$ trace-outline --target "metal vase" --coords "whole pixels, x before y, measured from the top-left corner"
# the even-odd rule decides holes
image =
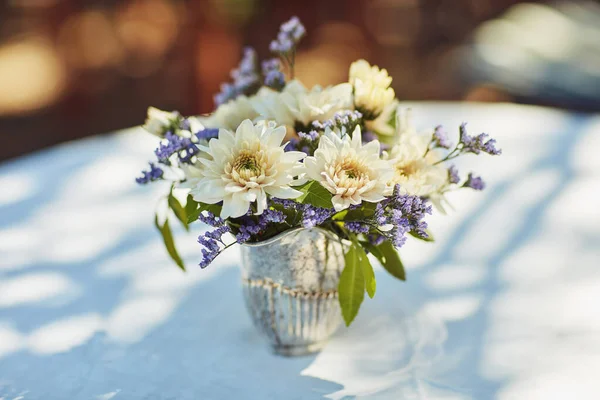
[[[318,352],[339,326],[342,320],[337,289],[340,275],[344,265],[344,246],[334,234],[320,228],[305,229],[299,228],[284,232],[266,241],[242,245],[242,278],[245,301],[254,325],[266,336],[275,352],[287,356],[295,356]]]

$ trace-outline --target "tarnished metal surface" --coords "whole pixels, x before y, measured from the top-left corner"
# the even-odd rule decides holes
[[[246,303],[252,319],[256,327],[265,334],[276,352],[285,355],[300,355],[318,351],[335,331],[342,321],[338,300],[337,287],[340,275],[344,265],[344,255],[343,246],[335,236],[319,228],[288,231],[264,242],[242,246],[242,276]]]

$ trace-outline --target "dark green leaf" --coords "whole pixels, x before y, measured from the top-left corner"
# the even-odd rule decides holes
[[[392,275],[401,280],[406,280],[406,276],[404,268],[398,253],[390,241],[386,240],[377,247],[380,251],[383,257],[381,258],[374,254],[379,260],[384,268]]]
[[[359,258],[356,246],[352,244],[345,256],[345,266],[341,274],[338,288],[339,296],[339,300],[343,317],[347,326],[349,326],[358,313],[361,304],[364,298],[365,286],[365,281],[363,269],[359,263]]]
[[[169,226],[168,220],[167,219],[162,227],[158,221],[158,215],[155,218],[155,225],[161,234],[163,238],[164,243],[168,253],[176,264],[185,272],[185,267],[183,262],[176,249],[175,246],[171,230]]]
[[[429,231],[426,231],[426,232],[428,236],[429,237],[425,238],[419,236],[412,231],[410,231],[409,234],[414,237],[420,240],[427,242],[433,242],[435,241],[433,237]]]
[[[344,210],[346,213],[342,211],[334,216],[333,220],[356,221],[363,220],[371,217],[375,214],[376,204],[377,203],[363,202],[360,207],[352,210]]]
[[[380,261],[383,257],[384,258],[383,254],[380,249],[369,242],[364,242],[360,241],[361,245],[372,254]]]
[[[312,205],[316,207],[328,208],[332,208],[333,206],[331,199],[332,197],[331,193],[326,189],[317,181],[311,181],[297,188],[299,190],[303,192],[303,194],[295,200],[299,202],[304,204],[308,204]]]
[[[185,208],[186,212],[186,215],[190,216],[189,215],[196,211],[199,205],[199,203],[194,200],[191,194],[187,196],[187,200]],[[189,218],[188,220],[189,223]]]
[[[186,210],[177,199],[173,195],[171,191],[168,197],[168,202],[169,206],[173,211],[177,218],[180,220],[186,231],[189,231],[188,218]]]

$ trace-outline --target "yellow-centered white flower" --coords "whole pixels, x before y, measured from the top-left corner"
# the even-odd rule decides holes
[[[158,109],[154,107],[149,107],[147,111],[147,117],[143,126],[144,129],[156,136],[163,137],[165,133],[178,118],[179,114],[176,112],[169,112]]]
[[[210,140],[207,147],[200,147],[202,151],[208,153],[212,159],[198,158],[204,168],[195,186],[190,192],[196,201],[213,204],[223,201],[221,218],[239,217],[247,213],[251,203],[256,202],[256,214],[262,214],[267,205],[267,195],[284,199],[291,199],[299,196],[303,193],[290,187],[295,177],[303,172],[303,164],[299,162],[307,155],[301,152],[284,152],[282,141],[286,132],[285,127],[281,126],[277,127],[274,123],[255,123],[245,119],[238,127],[235,134],[227,129],[220,129],[218,138]]]
[[[381,69],[376,66],[372,66],[366,61],[361,59],[351,64],[349,74],[349,82],[354,88],[354,104],[363,114],[366,120],[374,119],[380,115],[386,107],[395,100],[395,91],[390,87],[392,80],[386,69]]]
[[[424,135],[418,134],[413,124],[410,110],[397,109],[396,128],[397,141],[390,151],[388,157],[393,166],[394,173],[391,184],[400,184],[402,191],[411,195],[424,196],[436,196],[447,182],[448,176],[447,169],[440,164],[434,164],[442,158],[436,150],[427,150],[430,143],[430,135]]]
[[[313,156],[305,158],[304,163],[307,177],[318,182],[333,195],[332,202],[336,211],[345,209],[352,205],[359,205],[362,201],[375,202],[383,200],[385,196],[390,194],[390,188],[387,184],[392,177],[392,170],[388,161],[380,159],[380,145],[378,141],[372,141],[364,145],[362,144],[360,127],[356,127],[351,137],[343,133],[341,138],[339,133],[327,129],[325,133],[321,138],[318,147]]]

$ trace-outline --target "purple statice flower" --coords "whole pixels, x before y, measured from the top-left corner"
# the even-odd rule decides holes
[[[255,93],[261,85],[261,78],[257,68],[257,53],[252,47],[246,47],[243,51],[243,56],[237,68],[233,69],[230,74],[233,79],[233,83],[225,83],[221,85],[221,92],[215,95],[214,100],[216,107],[236,98],[240,95],[250,95]]]
[[[198,149],[191,139],[179,136],[171,132],[167,132],[163,141],[159,145],[159,147],[155,150],[155,154],[159,162],[170,166],[170,158],[173,154],[177,154],[178,158],[181,163],[189,163],[192,157],[198,153]]]
[[[428,204],[426,199],[416,196],[400,193],[400,185],[396,185],[392,197],[385,201],[385,206],[388,217],[388,223],[393,226],[390,238],[396,247],[401,247],[406,240],[405,236],[409,231],[421,237],[427,237],[426,231],[427,227],[427,223],[423,220],[426,215],[432,213],[432,206]]]
[[[320,135],[317,131],[312,130],[307,133],[301,131],[297,132],[299,138],[292,138],[285,147],[285,151],[302,151],[308,155],[312,155],[317,148],[319,143]]]
[[[265,86],[267,86],[277,90],[282,90],[286,83],[285,80],[285,75],[280,71],[269,71],[265,76],[264,82]]]
[[[223,219],[208,211],[203,211],[198,217],[199,220],[204,223],[212,227],[220,227],[225,225],[225,223]]]
[[[453,165],[448,168],[448,179],[449,183],[453,184],[457,184],[460,180],[460,177],[457,168]]]
[[[348,222],[345,222],[344,225],[349,231],[358,234],[366,234],[368,233],[370,228],[367,224],[356,221],[352,221]]]
[[[244,243],[261,234],[269,227],[269,224],[279,224],[284,222],[286,218],[284,213],[280,211],[272,209],[265,209],[262,214],[253,217],[251,211],[247,215],[240,218],[239,225],[239,231],[236,237],[237,243]]]
[[[289,151],[295,151],[298,149],[298,145],[299,143],[298,139],[293,138],[285,145],[284,150],[284,151],[288,152]]]
[[[384,242],[386,239],[386,237],[382,235],[378,234],[369,234],[367,237],[367,238],[372,245],[377,246]]]
[[[271,202],[274,204],[282,205],[283,207],[287,209],[297,210],[303,205],[293,200],[288,199],[272,198],[271,197]]]
[[[204,247],[202,250],[202,259],[199,264],[201,268],[205,268],[224,250],[221,246],[225,247],[225,245],[222,238],[225,234],[230,233],[230,228],[222,222],[222,220],[211,213],[207,213],[205,216],[208,224],[216,228],[212,230],[205,232],[198,237],[198,242]]]
[[[466,153],[470,153],[479,154],[482,152],[487,153],[493,155],[500,155],[502,150],[496,148],[496,139],[490,139],[486,140],[489,136],[488,134],[482,133],[474,137],[469,135],[466,130],[466,123],[461,124],[459,131],[460,133],[460,143],[462,146],[462,152]]]
[[[299,138],[304,140],[311,141],[318,141],[318,140],[320,137],[319,133],[317,131],[313,130],[312,130],[307,133],[302,132],[298,132],[298,134]]]
[[[302,223],[303,227],[308,228],[312,228],[322,224],[334,214],[335,214],[335,210],[332,208],[326,208],[316,207],[309,204],[302,204]]]
[[[286,83],[285,80],[285,76],[282,70],[282,66],[280,60],[276,58],[274,58],[262,62],[262,72],[264,77],[264,84],[269,87],[276,90],[282,90]]]
[[[432,141],[435,147],[443,148],[446,149],[450,149],[452,146],[451,142],[449,141],[448,136],[446,132],[441,125],[438,125],[434,130],[432,137]]]
[[[290,20],[282,24],[276,39],[271,42],[269,48],[271,52],[282,55],[286,55],[295,52],[296,47],[306,32],[304,27],[297,17],[292,17]]]
[[[216,106],[218,106],[236,98],[239,94],[236,87],[230,83],[222,83],[220,86],[220,92],[214,95],[214,102]]]
[[[213,138],[217,138],[218,137],[219,129],[217,128],[206,128],[208,129],[203,129],[194,134],[198,140],[209,140]]]
[[[485,187],[485,183],[481,177],[474,176],[473,173],[469,173],[466,181],[463,185],[463,187],[469,188],[480,191],[484,189]]]
[[[146,184],[149,182],[158,180],[162,178],[163,174],[163,170],[155,165],[154,163],[149,163],[150,169],[146,171],[146,170],[142,171],[142,177],[140,177],[136,178],[136,182],[139,184]]]
[[[388,222],[387,218],[385,214],[385,208],[382,203],[377,203],[375,211],[373,218],[377,225],[382,226],[387,224]]]
[[[335,113],[331,119],[323,121],[313,121],[312,126],[316,129],[320,130],[333,129],[337,129],[347,134],[351,134],[357,126],[361,124],[363,116],[361,112],[354,110],[346,110]]]

